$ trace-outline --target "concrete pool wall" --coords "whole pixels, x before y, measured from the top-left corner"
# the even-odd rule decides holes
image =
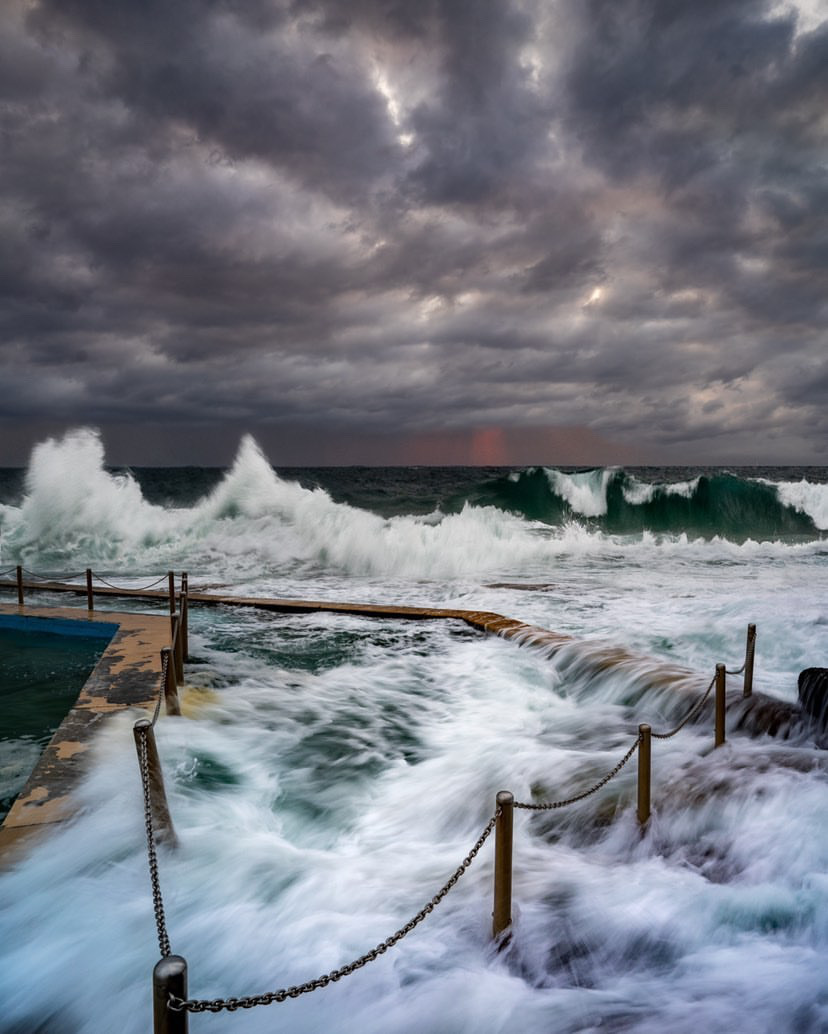
[[[57,634],[111,639],[75,701],[49,742],[23,788],[0,826],[0,862],[7,862],[31,838],[47,831],[71,816],[74,810],[72,792],[85,771],[95,734],[110,715],[128,708],[153,709],[161,686],[161,650],[170,644],[170,621],[168,616],[80,611],[76,608],[35,607],[0,604],[0,627]]]

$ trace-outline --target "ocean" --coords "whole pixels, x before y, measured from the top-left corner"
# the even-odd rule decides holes
[[[754,690],[792,703],[802,668],[828,665],[828,468],[274,468],[251,437],[243,440],[232,468],[110,468],[96,433],[77,431],[37,446],[25,470],[0,470],[0,572],[20,564],[37,575],[79,575],[87,566],[115,584],[141,586],[171,570],[188,572],[191,588],[239,595],[488,610],[573,637],[557,654],[479,632],[457,621],[418,622],[337,614],[286,615],[192,606],[184,718],[159,721],[158,742],[180,848],[158,851],[171,948],[188,959],[190,995],[199,999],[260,994],[312,979],[355,960],[404,925],[449,879],[488,823],[501,788],[525,802],[576,796],[615,766],[643,723],[670,730],[698,697],[686,690],[646,692],[642,675],[660,666],[697,676],[700,696],[719,663],[741,667],[748,622],[757,626]],[[598,1032],[828,1032],[828,754],[808,731],[787,739],[729,731],[727,744],[714,751],[711,707],[699,719],[653,747],[652,818],[643,832],[637,823],[635,762],[595,795],[560,811],[515,814],[513,941],[501,952],[491,941],[493,843],[490,839],[445,899],[397,946],[335,984],[282,1004],[190,1018],[190,1031],[370,1034],[560,1034]],[[150,979],[158,952],[145,850],[141,790],[131,731],[135,715],[122,715],[101,734],[78,817],[0,878],[0,1027],[3,1034],[141,1034],[150,1028]],[[100,600],[101,609],[148,609],[135,601]],[[38,593],[31,603],[67,605],[67,597]],[[3,740],[26,739],[4,719]]]

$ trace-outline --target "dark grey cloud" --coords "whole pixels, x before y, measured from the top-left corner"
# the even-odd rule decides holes
[[[612,440],[626,438],[643,459],[816,462],[824,458],[828,295],[827,157],[828,29],[805,0],[790,8],[751,0],[510,0],[493,5],[463,0],[238,0],[107,0],[9,0],[0,17],[0,367],[3,383],[0,425],[19,449],[22,430],[94,422],[124,437],[124,426],[270,428],[323,445],[327,435],[350,436],[369,457],[373,437],[438,443],[440,431],[502,426],[525,445],[520,428],[581,427]]]

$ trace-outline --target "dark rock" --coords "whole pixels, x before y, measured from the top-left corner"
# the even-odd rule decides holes
[[[821,732],[828,732],[828,668],[820,668],[814,667],[803,670],[800,674],[798,680],[798,688],[799,700],[803,710],[808,715]]]
[[[750,697],[733,699],[727,704],[728,728],[744,732],[753,737],[765,734],[785,740],[797,734],[802,725],[802,710],[800,706],[758,693],[753,693]]]

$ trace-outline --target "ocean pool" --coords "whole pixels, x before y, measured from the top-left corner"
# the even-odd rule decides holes
[[[90,622],[53,620],[0,615],[0,787],[0,819],[6,815],[51,737],[72,706],[85,682],[107,645],[117,626]]]

